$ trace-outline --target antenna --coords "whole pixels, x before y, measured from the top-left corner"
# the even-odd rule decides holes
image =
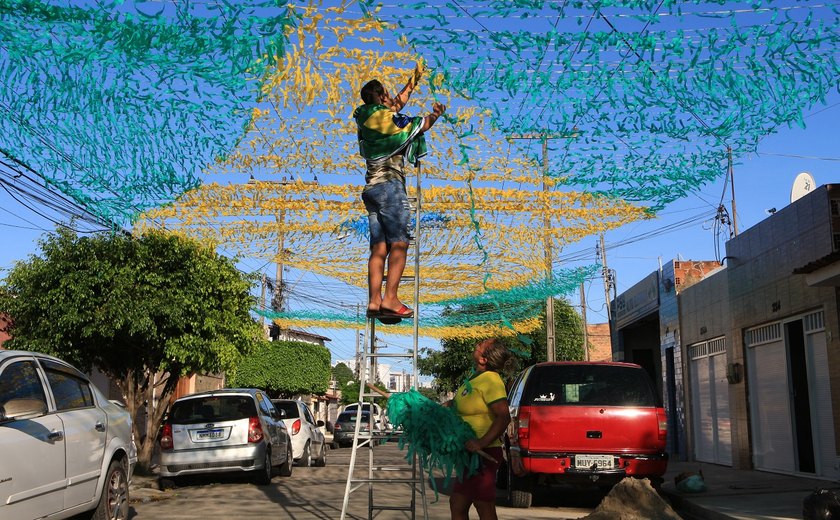
[[[800,172],[794,180],[791,192],[790,200],[791,204],[795,201],[811,192],[816,186],[815,180],[811,174],[807,172]]]

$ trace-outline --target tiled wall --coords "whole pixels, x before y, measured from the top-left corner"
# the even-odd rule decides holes
[[[726,246],[728,262],[732,344],[728,348],[729,361],[744,363],[743,330],[750,327],[780,320],[823,307],[827,332],[829,368],[831,375],[840,374],[840,360],[838,336],[837,287],[808,287],[804,275],[792,272],[833,252],[828,186],[821,186],[807,196],[800,199],[729,241]],[[733,463],[740,463],[742,467],[749,467],[751,460],[748,433],[748,404],[746,390],[742,383],[732,395],[733,434],[738,430],[738,436],[733,435]],[[833,402],[840,403],[840,375],[831,384]],[[835,431],[840,432],[840,414],[834,413]]]
[[[729,325],[729,306],[727,294],[728,282],[728,270],[722,269],[710,275],[702,282],[682,291],[679,296],[682,345],[686,347],[697,343],[724,336],[727,347],[727,362],[731,362],[732,342]],[[730,420],[733,446],[737,445],[734,439],[739,435],[747,435],[745,409],[736,410],[732,404],[743,398],[745,385],[742,383],[729,386]],[[691,376],[690,361],[687,355],[683,360],[685,389],[686,413],[690,420],[692,412],[691,408],[690,381]],[[693,454],[694,440],[688,427],[688,437],[689,453]]]

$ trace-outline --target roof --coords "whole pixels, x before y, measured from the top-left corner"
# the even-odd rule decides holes
[[[840,251],[835,251],[818,259],[808,263],[803,266],[794,269],[792,274],[807,274],[812,273],[822,268],[832,264],[840,260]]]

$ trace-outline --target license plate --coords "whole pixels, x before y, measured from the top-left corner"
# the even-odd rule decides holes
[[[610,455],[575,455],[575,467],[579,469],[590,469],[594,466],[598,469],[614,469],[614,457]]]
[[[212,430],[204,430],[196,432],[196,440],[208,440],[221,439],[224,433],[223,429],[214,429]]]

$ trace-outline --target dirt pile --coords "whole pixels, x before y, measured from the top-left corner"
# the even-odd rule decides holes
[[[627,477],[616,485],[593,512],[580,520],[681,520],[680,516],[656,492],[648,479],[638,479]]]

